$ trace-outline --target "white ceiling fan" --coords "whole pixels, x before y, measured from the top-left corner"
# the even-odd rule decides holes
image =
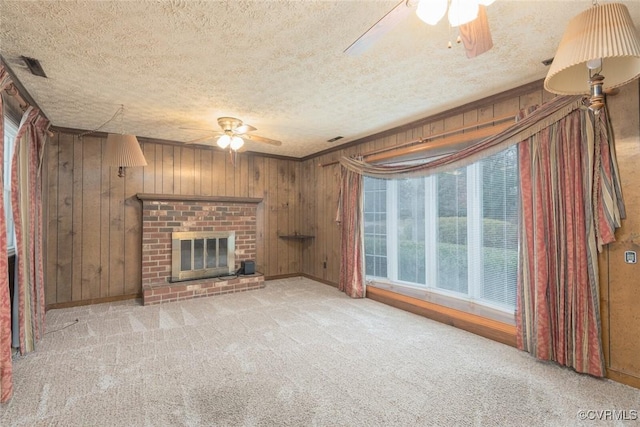
[[[220,131],[208,129],[180,128],[182,129],[197,130],[209,132],[210,134],[207,136],[184,142],[187,144],[203,143],[209,140],[213,140],[215,136],[219,136],[215,143],[222,149],[228,149],[232,151],[238,151],[244,146],[245,140],[248,140],[260,143],[264,143],[276,146],[280,146],[283,142],[249,133],[258,130],[254,127],[244,123],[239,119],[231,117],[221,117],[216,120],[221,128]]]
[[[420,19],[430,25],[435,25],[447,14],[450,26],[459,28],[459,36],[465,47],[467,58],[473,58],[491,49],[493,45],[486,12],[486,7],[496,0],[403,0],[371,27],[343,52],[355,57],[373,46],[377,40],[409,16],[414,11]]]

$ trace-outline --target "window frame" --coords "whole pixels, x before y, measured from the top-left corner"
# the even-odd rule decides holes
[[[3,118],[4,122],[4,133],[3,137],[4,151],[3,178],[4,183],[3,192],[6,226],[5,232],[7,239],[7,252],[9,256],[15,255],[16,248],[15,231],[15,224],[13,219],[13,215],[11,203],[11,167],[13,154],[15,145],[15,141],[19,127],[18,122],[13,119],[10,115],[5,114]]]
[[[516,301],[512,306],[485,298],[484,268],[484,247],[483,230],[484,226],[483,191],[484,164],[480,160],[466,167],[467,226],[467,260],[483,260],[482,262],[469,262],[467,273],[468,284],[466,293],[441,288],[437,287],[438,263],[438,175],[419,178],[425,181],[425,253],[426,284],[403,281],[399,279],[398,264],[399,253],[398,242],[398,187],[397,180],[387,180],[386,188],[387,208],[386,216],[387,238],[387,277],[381,277],[365,274],[366,280],[374,284],[381,284],[393,288],[406,288],[412,293],[425,293],[428,300],[432,297],[459,300],[463,305],[476,304],[496,312],[511,315],[515,312]],[[515,289],[516,283],[512,283]],[[454,302],[456,306],[461,305]]]

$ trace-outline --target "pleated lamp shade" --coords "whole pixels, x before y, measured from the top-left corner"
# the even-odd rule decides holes
[[[602,59],[602,70],[593,70],[604,76],[603,90],[619,87],[640,76],[640,38],[626,6],[619,3],[608,3],[593,6],[576,16],[569,22],[544,82],[544,88],[551,93],[569,95],[589,94],[590,90],[588,61]]]
[[[147,162],[143,154],[137,139],[135,135],[125,134],[108,134],[107,141],[107,145],[105,163],[110,166],[115,166],[119,167],[119,176],[124,176],[124,167],[146,166]]]

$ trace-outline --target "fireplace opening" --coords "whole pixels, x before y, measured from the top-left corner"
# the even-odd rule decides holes
[[[235,232],[172,232],[172,268],[171,281],[173,282],[230,275],[235,273]]]

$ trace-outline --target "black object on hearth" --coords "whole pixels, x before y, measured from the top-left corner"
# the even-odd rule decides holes
[[[240,272],[241,275],[250,275],[255,274],[255,264],[253,260],[248,260],[246,261],[241,261],[241,265]]]

